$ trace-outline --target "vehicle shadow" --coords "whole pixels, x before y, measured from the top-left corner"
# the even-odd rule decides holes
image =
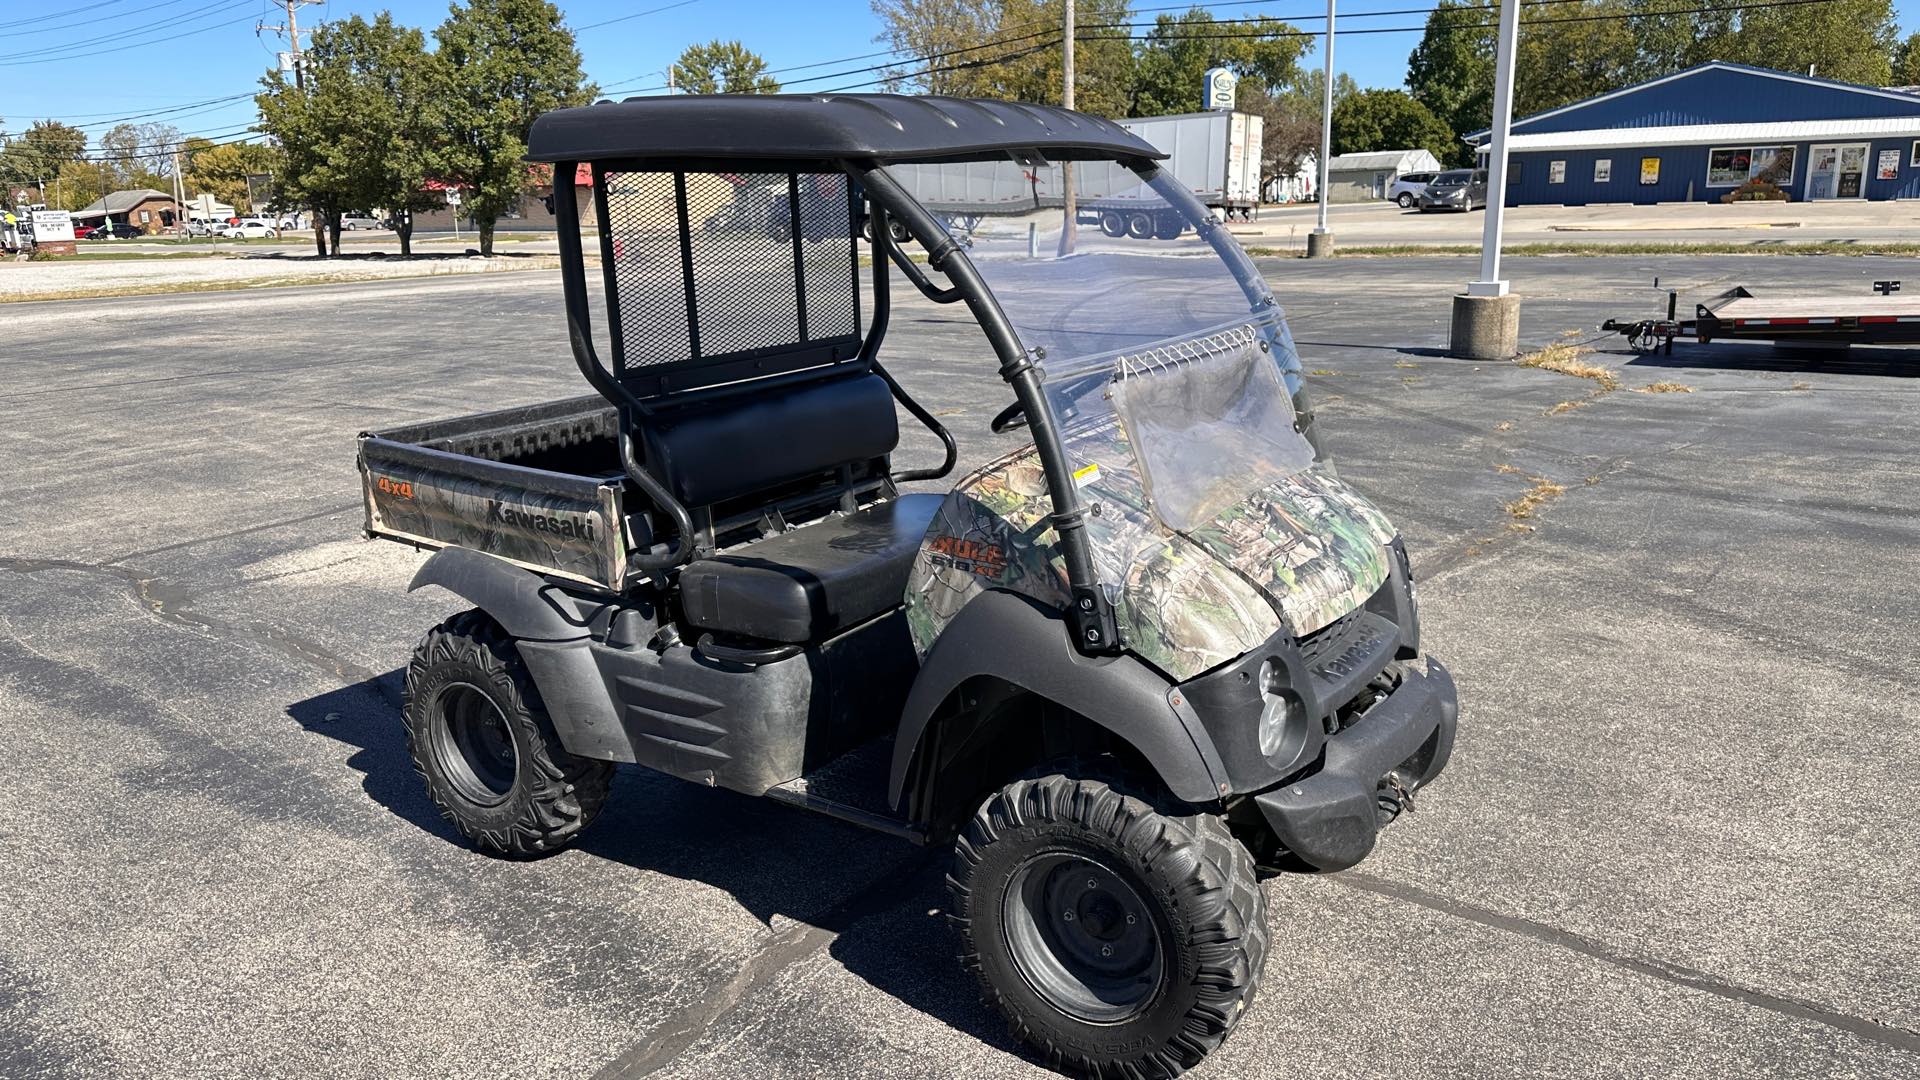
[[[1673,353],[1640,353],[1625,362],[1635,369],[1710,369],[1732,371],[1806,373],[1911,378],[1920,377],[1920,355],[1911,347],[1870,346],[1830,349],[1811,347],[1780,347],[1770,343],[1725,341],[1703,345],[1677,341]]]
[[[607,807],[575,846],[579,851],[636,870],[701,884],[724,892],[762,923],[774,928],[776,916],[835,934],[827,953],[849,973],[939,1022],[997,1048],[1037,1061],[980,1001],[974,983],[955,960],[955,941],[945,922],[945,847],[925,848],[770,801],[699,786],[634,766],[621,766]],[[373,802],[448,843],[468,845],[431,802],[411,765],[400,715],[403,672],[399,669],[291,704],[285,712],[302,727],[355,748],[345,764],[363,774],[363,788]]]

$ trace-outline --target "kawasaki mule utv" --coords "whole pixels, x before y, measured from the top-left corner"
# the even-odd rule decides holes
[[[1253,263],[1191,193],[1158,171],[1159,151],[1108,121],[1058,109],[998,102],[874,95],[650,98],[551,112],[533,126],[530,155],[565,178],[587,164],[606,308],[602,341],[594,337],[581,229],[559,230],[571,352],[595,395],[362,436],[367,533],[437,549],[411,583],[446,588],[475,606],[429,631],[408,666],[404,715],[414,761],[434,802],[481,849],[526,857],[571,843],[602,807],[618,761],[775,800],[927,843],[953,843],[950,916],[987,1000],[1055,1066],[1079,1072],[1170,1075],[1200,1061],[1250,1003],[1270,945],[1256,867],[1334,872],[1354,865],[1447,761],[1455,734],[1456,694],[1445,668],[1423,656],[1407,554],[1385,517],[1338,478],[1318,446],[1284,316]],[[1012,393],[992,430],[1026,429],[1032,440],[938,494],[909,491],[955,468],[954,438],[889,372],[890,287],[896,275],[933,304],[964,304]],[[1189,228],[1157,245],[1111,239],[1055,209],[1069,176],[1122,169]],[[745,184],[781,190],[780,229],[704,229]],[[940,468],[894,469],[902,409],[945,447]],[[927,208],[971,199],[981,221],[964,250]],[[559,221],[579,220],[575,186],[559,185]]]

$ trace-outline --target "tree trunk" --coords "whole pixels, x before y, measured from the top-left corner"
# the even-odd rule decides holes
[[[329,211],[327,218],[327,230],[332,256],[337,258],[340,253],[340,240],[341,232],[340,213],[336,211]]]
[[[493,255],[494,230],[497,219],[490,216],[485,218],[475,218],[474,223],[479,233],[480,243],[480,255],[485,256]]]
[[[406,257],[411,256],[411,236],[413,229],[413,221],[412,212],[404,210],[396,213],[395,218],[395,230],[400,246],[401,256]]]
[[[328,256],[328,251],[324,229],[324,222],[327,216],[317,205],[308,212],[312,214],[312,224],[318,257],[324,258]]]

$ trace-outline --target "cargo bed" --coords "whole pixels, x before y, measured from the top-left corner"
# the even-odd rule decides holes
[[[594,395],[361,434],[357,454],[363,486],[367,536],[392,539],[428,548],[463,546],[541,573],[615,591],[623,589],[631,543],[624,501],[625,481],[618,457],[616,412],[602,397]]]

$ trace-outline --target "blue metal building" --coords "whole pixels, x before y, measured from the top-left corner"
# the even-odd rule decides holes
[[[1613,203],[1714,202],[1753,178],[1768,178],[1795,200],[1920,198],[1920,93],[1869,87],[1724,62],[1713,62],[1514,121],[1512,126],[1507,197],[1508,205]],[[1480,131],[1466,137],[1484,156],[1489,132]]]

